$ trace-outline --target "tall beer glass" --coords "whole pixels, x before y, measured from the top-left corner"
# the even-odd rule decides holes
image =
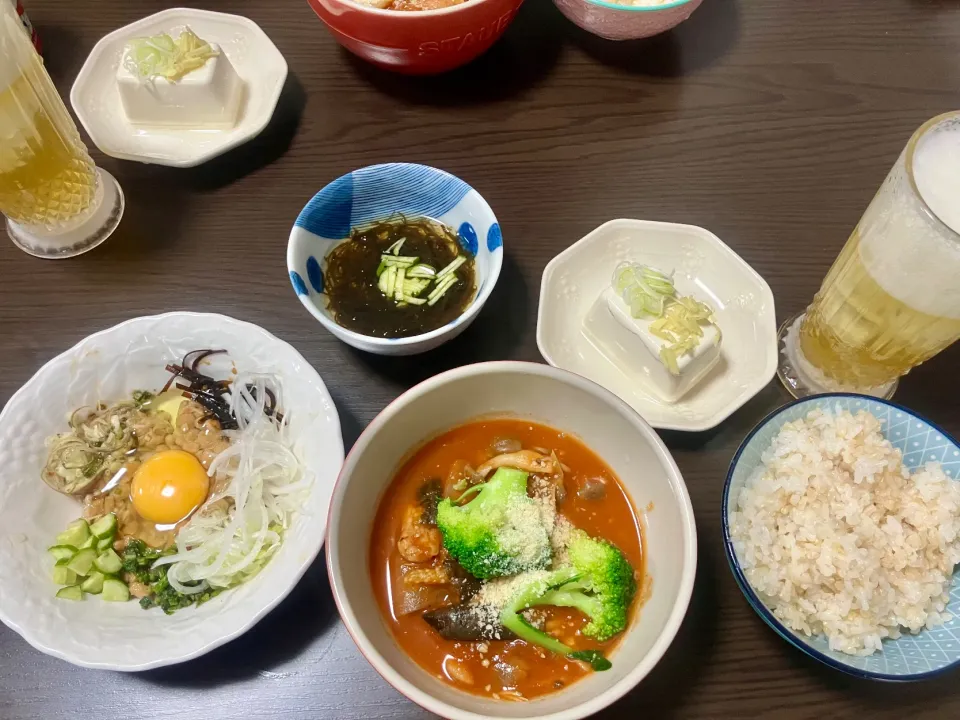
[[[124,206],[122,192],[113,177],[95,166],[80,138],[77,130],[20,21],[12,4],[3,0],[0,4],[0,211],[7,217],[7,232],[13,242],[28,253],[42,257],[68,257],[90,250],[108,237],[118,225]]]
[[[886,397],[893,394],[899,377],[960,339],[960,111],[932,118],[914,133],[827,275],[819,292],[804,314],[787,321],[781,329],[782,354],[779,375],[788,389],[797,397],[824,392],[851,391]]]

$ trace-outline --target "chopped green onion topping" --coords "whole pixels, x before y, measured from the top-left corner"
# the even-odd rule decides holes
[[[143,79],[162,78],[172,82],[177,81],[187,74],[202,67],[211,58],[216,56],[220,53],[214,50],[209,43],[201,39],[189,29],[185,28],[176,41],[167,33],[131,40],[124,58],[124,64],[131,73]]]
[[[696,349],[704,335],[703,325],[712,325],[717,328],[716,343],[720,342],[721,334],[713,315],[713,310],[709,305],[690,296],[678,296],[671,277],[651,267],[633,263],[621,263],[614,272],[612,283],[614,289],[630,308],[632,316],[636,318],[654,318],[649,327],[650,333],[667,343],[660,348],[660,360],[672,375],[679,375],[679,359]]]

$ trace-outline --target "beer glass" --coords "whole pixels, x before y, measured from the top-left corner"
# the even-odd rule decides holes
[[[36,256],[56,258],[73,256],[91,249],[107,238],[119,223],[124,207],[123,195],[114,178],[96,167],[81,140],[77,130],[19,19],[12,4],[4,0],[0,4],[0,212],[7,217],[7,232],[12,241],[25,251]]]
[[[781,360],[778,375],[796,398],[824,392],[849,391],[890,398],[896,387],[898,378],[960,338],[960,118],[960,111],[934,117],[914,133],[824,280],[821,288],[804,314],[786,321],[780,332]]]

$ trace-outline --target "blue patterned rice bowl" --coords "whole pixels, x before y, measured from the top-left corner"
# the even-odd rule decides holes
[[[766,623],[789,643],[811,657],[833,668],[855,676],[886,681],[908,681],[928,678],[960,666],[960,572],[954,572],[945,613],[952,617],[943,624],[912,634],[904,630],[898,639],[883,639],[881,650],[867,655],[852,655],[832,649],[824,635],[810,636],[787,627],[775,614],[748,579],[739,553],[745,550],[731,537],[738,500],[748,480],[763,464],[762,456],[787,422],[803,419],[813,410],[848,411],[855,415],[863,409],[881,420],[881,433],[902,455],[903,466],[913,473],[932,462],[939,463],[945,475],[954,481],[960,480],[960,445],[943,431],[904,407],[870,397],[848,394],[829,394],[802,399],[788,404],[768,416],[746,438],[734,457],[727,478],[722,499],[722,527],[726,554],[736,581],[750,604]]]

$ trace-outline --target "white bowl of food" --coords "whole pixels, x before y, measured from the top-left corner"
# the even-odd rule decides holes
[[[196,657],[244,633],[288,594],[320,551],[332,488],[344,454],[337,412],[319,375],[292,347],[258,327],[219,315],[180,312],[134,319],[91,336],[46,364],[11,398],[0,416],[3,457],[0,479],[0,588],[0,619],[39,650],[84,667],[129,671],[159,667]]]
[[[550,260],[542,277],[537,329],[537,344],[546,362],[592,379],[624,400],[655,428],[702,432],[719,424],[769,383],[777,368],[777,332],[773,294],[765,280],[715,234],[698,226],[630,219],[608,221]]]
[[[462,180],[442,170],[418,164],[388,163],[359,168],[325,185],[303,208],[290,233],[287,250],[289,280],[301,303],[329,332],[352,347],[375,354],[398,356],[427,352],[461,335],[475,319],[494,290],[503,262],[503,236],[495,215],[481,195]]]
[[[687,610],[696,571],[696,528],[687,490],[672,457],[648,424],[610,392],[576,375],[540,364],[496,361],[455,369],[423,382],[394,401],[364,431],[346,461],[333,495],[326,556],[334,595],[343,621],[366,658],[391,685],[428,711],[456,720],[505,717],[573,720],[595,713],[624,695],[648,674],[669,646]]]
[[[176,167],[194,167],[260,135],[272,117],[289,71],[284,57],[263,30],[253,21],[242,16],[191,8],[170,8],[133,22],[104,36],[94,47],[80,71],[70,93],[70,101],[81,123],[101,151],[115,158]]]

